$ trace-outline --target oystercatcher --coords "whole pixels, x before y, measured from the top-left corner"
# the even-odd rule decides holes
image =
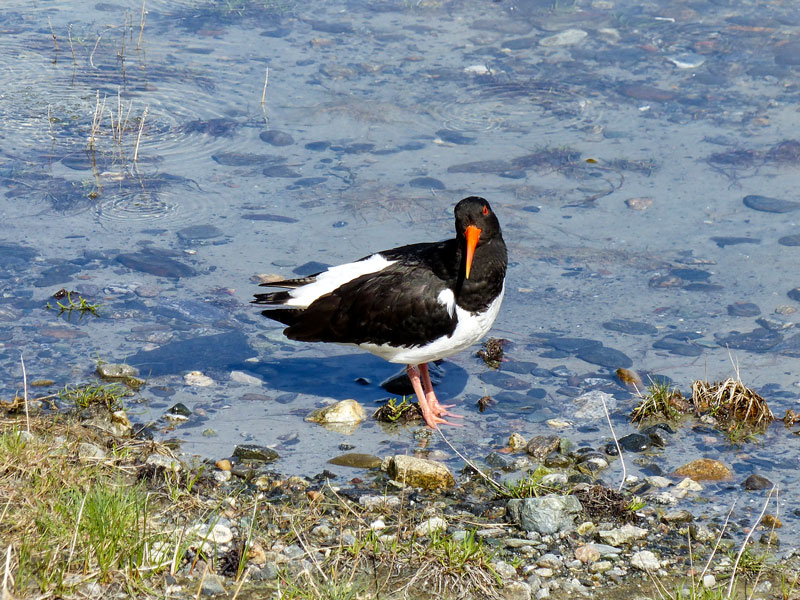
[[[289,339],[312,342],[331,342],[357,346],[391,362],[405,364],[426,423],[433,428],[446,421],[445,416],[462,417],[446,410],[454,405],[439,405],[431,383],[427,363],[452,355],[474,344],[487,334],[498,313],[504,293],[507,252],[497,217],[485,199],[471,195],[454,206],[456,238],[439,242],[412,244],[372,254],[357,261],[336,266],[308,277],[261,284],[288,290],[257,294],[253,303],[274,306],[261,312],[264,316],[289,326],[283,332]]]

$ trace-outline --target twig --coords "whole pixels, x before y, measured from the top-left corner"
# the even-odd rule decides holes
[[[727,598],[731,598],[733,587],[736,581],[736,571],[742,555],[746,549],[749,540],[764,515],[772,495],[776,491],[777,486],[773,485],[769,493],[760,513],[754,522],[744,539],[733,566],[730,580],[727,592]]]
[[[306,554],[312,561],[314,565],[319,572],[322,576],[325,582],[328,582],[329,580],[327,576],[320,566],[316,557],[312,554],[296,529],[293,522],[291,522],[291,528],[296,538],[303,548]]]
[[[72,24],[70,24],[68,28],[68,38],[74,66],[77,66],[77,63],[73,44],[72,40],[71,35]]]
[[[150,106],[145,107],[145,108],[141,118],[140,125],[134,152],[133,161],[135,164],[138,160],[138,157],[140,142],[146,117]]]
[[[88,496],[88,490],[82,500],[79,510],[78,516],[76,522],[75,529],[72,541],[69,555],[67,563],[67,569],[70,566],[74,551],[78,534],[80,524],[86,500]]]
[[[24,391],[25,412],[26,416],[26,424],[27,432],[30,433],[30,423],[28,401],[28,397],[27,380],[26,371],[23,356],[21,352],[20,357],[23,375]]]
[[[616,446],[619,458],[622,466],[623,476],[618,491],[621,491],[627,478],[627,473],[622,451],[615,433],[613,427],[604,397],[601,393],[600,397],[609,426],[611,432]]]
[[[500,493],[504,493],[504,487],[486,474],[475,464],[456,449],[449,441],[444,434],[441,429],[437,427],[437,430],[446,444],[468,465],[473,469],[488,483],[497,491]]]
[[[251,569],[249,566],[245,571],[238,584],[234,594],[231,600],[236,600],[239,594],[241,588],[247,579]]]
[[[6,555],[6,561],[3,579],[2,592],[2,598],[12,598],[8,590],[8,581],[11,576],[10,560],[11,558],[12,545],[9,544]],[[12,585],[13,583],[13,577],[12,579]]]
[[[139,50],[141,46],[146,18],[147,13],[145,7],[146,0],[143,0],[142,4],[142,8],[140,22],[140,31],[137,43],[136,49]]]
[[[51,106],[52,105],[48,104],[47,121],[48,119],[49,132],[51,136],[51,138],[55,141],[56,137],[55,137],[52,124],[51,110]]]
[[[59,49],[56,34],[55,34],[49,15],[48,18],[48,24],[50,29],[51,35],[54,41],[56,56],[57,54]]]
[[[93,68],[97,68],[93,63],[93,57],[96,50],[100,42],[103,35],[110,30],[116,29],[116,26],[108,26],[105,30],[98,35],[96,42],[92,51],[90,54],[90,66]]]
[[[265,81],[262,93],[262,96],[260,104],[265,107],[265,99],[269,76],[269,69],[267,66],[265,76]]]
[[[265,124],[268,128],[269,121],[266,110],[265,102],[268,83],[269,77],[269,67],[267,67],[265,74],[265,81],[262,93],[261,104],[262,111],[265,119]]]
[[[705,574],[708,570],[715,554],[718,548],[736,504],[737,499],[735,499],[731,506],[721,529],[719,535],[710,555],[704,568],[700,575],[701,581]]]
[[[198,586],[197,593],[195,597],[195,600],[199,600],[200,597],[202,592],[202,586],[208,572],[208,564],[206,563]]]

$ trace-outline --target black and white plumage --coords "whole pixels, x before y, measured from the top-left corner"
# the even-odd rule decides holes
[[[507,254],[498,219],[485,199],[473,196],[461,200],[454,209],[456,237],[442,242],[413,244],[372,254],[357,261],[335,266],[309,277],[262,284],[286,290],[255,295],[254,303],[272,306],[261,313],[288,326],[283,333],[292,340],[356,345],[391,362],[406,364],[426,422],[431,428],[446,422],[442,416],[457,416],[438,403],[432,388],[426,363],[452,355],[476,343],[487,334],[498,313],[504,292]]]

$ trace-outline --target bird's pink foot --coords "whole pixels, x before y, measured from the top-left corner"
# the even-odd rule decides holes
[[[407,365],[407,372],[418,399],[419,405],[426,423],[430,428],[437,429],[439,424],[444,424],[454,426],[460,426],[460,424],[449,422],[441,417],[446,416],[462,417],[446,410],[449,406],[443,406],[439,404],[434,394],[427,369],[427,365],[422,364],[418,368],[413,365]],[[430,389],[427,390],[423,389],[423,384]]]

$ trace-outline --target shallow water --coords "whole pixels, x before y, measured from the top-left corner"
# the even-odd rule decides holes
[[[686,392],[694,379],[723,379],[736,374],[763,393],[776,417],[797,408],[799,342],[793,338],[797,304],[786,292],[797,286],[797,223],[796,198],[800,145],[796,140],[800,23],[794,3],[728,5],[724,3],[552,2],[148,2],[144,22],[141,2],[9,2],[0,17],[2,147],[0,151],[0,396],[7,398],[22,387],[21,352],[31,379],[52,378],[59,385],[90,380],[97,360],[138,364],[150,381],[127,405],[138,422],[155,424],[158,436],[180,438],[183,450],[212,458],[226,456],[242,441],[273,446],[280,454],[279,471],[312,475],[327,469],[345,480],[359,472],[326,464],[342,444],[380,456],[428,447],[460,469],[461,463],[441,440],[417,441],[413,428],[389,429],[369,420],[350,436],[303,422],[310,409],[353,396],[372,410],[389,395],[377,385],[398,368],[347,348],[291,343],[249,303],[255,274],[305,274],[379,249],[451,236],[454,202],[467,195],[485,195],[500,216],[510,254],[506,299],[493,334],[511,341],[500,377],[467,351],[446,361],[440,398],[457,398],[468,424],[446,430],[451,443],[478,459],[503,446],[512,430],[529,437],[553,431],[544,421],[556,417],[570,421],[559,433],[577,446],[603,447],[610,438],[603,414],[577,417],[574,398],[591,389],[609,390],[617,400],[612,415],[617,436],[637,430],[626,419],[636,400],[611,377],[618,365],[668,377]],[[724,515],[748,473],[757,472],[779,485],[790,508],[797,499],[796,434],[778,422],[754,443],[733,447],[722,433],[682,427],[663,450],[628,460],[629,473],[669,472],[694,457],[712,456],[733,467],[733,481],[706,486],[707,514]],[[66,318],[43,307],[62,286],[102,305],[98,317]],[[188,423],[172,428],[161,417],[177,401],[194,411]],[[744,523],[759,508],[764,494],[750,492],[736,513]],[[784,517],[783,546],[796,542],[798,516],[789,510]],[[198,369],[215,380],[210,387],[186,386],[183,374]],[[760,315],[730,316],[728,306],[745,302],[756,304]],[[488,393],[499,402],[481,415],[476,400]],[[618,461],[602,476],[608,483],[620,480]],[[610,324],[619,318],[639,325]]]

